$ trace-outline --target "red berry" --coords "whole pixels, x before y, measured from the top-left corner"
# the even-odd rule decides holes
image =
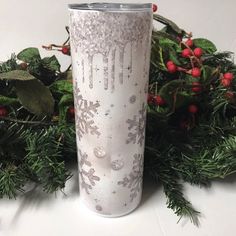
[[[75,111],[74,107],[70,107],[68,110],[69,115],[72,117],[76,116],[75,115]]]
[[[225,94],[225,97],[230,100],[232,100],[235,96],[235,94],[233,92],[229,91],[228,90]]]
[[[6,108],[4,106],[0,106],[0,117],[6,117],[8,113]]]
[[[170,60],[170,62],[169,60],[166,64],[167,67],[174,64],[174,62]]]
[[[190,49],[186,48],[187,49],[182,50],[182,57],[188,58],[189,57],[193,54],[192,53]]]
[[[201,73],[201,71],[198,67],[194,67],[193,69],[192,67],[191,74],[193,77],[200,77]]]
[[[227,87],[229,87],[231,85],[231,81],[227,79],[223,78],[222,77],[221,82],[222,86]]]
[[[63,46],[61,51],[62,51],[63,54],[68,55],[70,54],[70,50],[69,46]]]
[[[26,70],[28,66],[27,63],[24,62],[19,65],[22,70]]]
[[[193,40],[192,39],[188,39],[185,43],[188,47],[192,47],[193,45]]]
[[[201,92],[202,88],[201,84],[198,82],[193,82],[192,85],[192,91],[197,93],[200,92]]]
[[[165,100],[159,95],[155,96],[154,99],[155,103],[159,106],[161,106],[165,105]]]
[[[154,101],[153,96],[152,94],[148,94],[148,96],[147,100],[149,105],[153,104]]]
[[[232,81],[234,77],[232,73],[228,72],[223,75],[224,79],[226,79],[230,81]]]
[[[158,8],[156,4],[152,4],[152,8],[153,12],[156,12]]]
[[[167,69],[169,73],[175,73],[177,70],[177,66],[174,64],[169,64],[171,65],[167,65]]]
[[[190,113],[194,114],[198,112],[198,107],[195,105],[189,105],[188,109],[189,113]]]
[[[204,51],[200,48],[195,48],[193,52],[194,52],[194,55],[198,58],[200,58],[202,56],[203,52]]]

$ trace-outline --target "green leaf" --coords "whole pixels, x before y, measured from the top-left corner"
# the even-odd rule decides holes
[[[74,80],[73,79],[72,72],[72,70],[70,70],[66,72],[66,79],[70,81]]]
[[[210,81],[211,77],[213,73],[214,68],[213,68],[209,66],[206,65],[202,67],[202,77],[204,81],[208,81],[206,80]]]
[[[48,115],[53,113],[54,109],[54,100],[51,93],[49,89],[38,80],[31,80],[27,81],[16,81],[15,87],[18,98],[23,107],[32,113],[38,116]]]
[[[181,107],[186,100],[186,97],[190,96],[186,94],[182,89],[185,82],[184,80],[173,80],[163,85],[165,86],[162,86],[159,92],[160,96],[163,97],[167,104],[169,108],[169,112],[174,112],[175,109]]]
[[[161,47],[159,46],[157,42],[155,42],[152,46],[151,60],[151,64],[158,69],[166,71],[166,67],[163,59],[163,51]]]
[[[19,102],[16,98],[12,98],[0,95],[0,105],[7,106],[18,104]]]
[[[59,108],[60,106],[69,105],[67,104],[72,105],[73,103],[73,94],[66,94],[62,96],[60,100],[58,106],[59,104]]]
[[[59,62],[55,56],[51,56],[53,57],[46,57],[42,59],[42,63],[44,67],[45,67],[51,71],[55,71],[60,72],[60,67],[61,67]]]
[[[174,49],[170,49],[169,52],[169,60],[173,61],[174,63],[175,64],[179,66],[181,65],[181,62],[179,60],[178,55]]]
[[[12,70],[14,71],[10,71],[5,73],[0,73],[0,80],[19,80],[23,81],[34,80],[37,79],[29,73],[29,72],[21,70]]]
[[[155,41],[155,39],[159,39],[160,37],[165,38],[167,38],[177,43],[178,43],[178,41],[176,37],[166,32],[162,31],[154,31],[154,29],[152,33],[152,37]]]
[[[185,33],[185,31],[177,26],[175,23],[165,18],[164,17],[157,14],[155,14],[154,16],[153,14],[153,19],[159,22],[168,26],[177,34],[181,34]]]
[[[181,47],[180,47],[179,43],[168,38],[166,38],[160,37],[158,41],[161,48],[162,48],[163,52],[163,54],[167,57],[164,59],[171,60],[177,65],[181,65],[181,63],[178,58],[178,53],[176,53],[181,51]]]
[[[71,82],[72,81],[64,80],[59,80],[55,82],[50,86],[50,90],[53,92],[58,92],[64,94],[64,93],[68,93],[72,94],[73,92],[73,86]]]
[[[197,38],[193,40],[194,46],[201,48],[205,53],[209,53],[210,54],[216,52],[217,50],[216,46],[210,41],[207,39],[201,38]]]
[[[20,60],[28,63],[35,59],[41,59],[39,52],[40,51],[36,48],[26,48],[17,55],[17,58]]]
[[[60,123],[62,123],[66,121],[66,115],[68,110],[71,105],[73,105],[73,95],[71,94],[66,94],[62,96],[58,105],[59,107],[59,119]]]
[[[181,51],[181,47],[180,47],[179,43],[176,43],[178,42],[172,40],[168,38],[166,38],[160,37],[159,39],[159,43],[161,47],[169,48],[173,48],[177,51]]]

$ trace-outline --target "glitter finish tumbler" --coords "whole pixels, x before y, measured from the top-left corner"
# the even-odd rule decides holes
[[[115,217],[127,214],[136,208],[140,202],[142,193],[143,159],[145,139],[146,104],[148,89],[148,85],[152,23],[152,4],[91,3],[93,4],[75,4],[69,5],[70,23],[70,40],[73,70],[74,92],[76,116],[76,127],[79,173],[80,195],[87,206],[98,214],[109,217]]]

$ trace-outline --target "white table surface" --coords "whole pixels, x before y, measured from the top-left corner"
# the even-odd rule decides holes
[[[166,207],[166,199],[161,187],[149,182],[144,184],[143,199],[140,206],[133,212],[126,216],[118,218],[104,218],[96,215],[84,206],[79,196],[77,177],[75,174],[72,179],[68,181],[65,190],[66,195],[60,192],[56,194],[48,195],[43,194],[35,190],[29,191],[26,195],[14,200],[0,199],[0,236],[102,236],[179,236],[236,236],[236,180],[232,179],[230,180],[214,182],[211,188],[203,188],[193,187],[189,185],[185,185],[185,194],[198,210],[202,212],[199,228],[190,223],[188,219],[183,219],[177,224],[178,219],[171,210]]]

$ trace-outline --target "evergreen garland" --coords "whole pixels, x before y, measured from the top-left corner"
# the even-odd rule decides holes
[[[156,14],[153,18],[166,26],[162,30],[153,30],[148,109],[145,154],[145,169],[144,173],[162,184],[167,198],[167,206],[173,210],[180,217],[187,216],[197,225],[199,213],[183,195],[182,181],[201,186],[209,185],[212,179],[225,177],[236,172],[236,95],[236,82],[231,77],[236,75],[236,66],[233,62],[231,52],[217,52],[214,44],[206,39],[191,39],[192,35],[187,33],[169,20]],[[9,60],[0,64],[0,197],[15,198],[19,192],[24,192],[24,186],[30,181],[42,187],[44,191],[51,193],[64,188],[66,182],[71,176],[67,164],[76,162],[76,148],[71,71],[69,67],[66,71],[61,72],[60,65],[55,56],[42,58],[37,48],[29,48],[20,52],[17,56],[13,55]],[[43,48],[50,50],[59,50],[66,55],[70,55],[68,40],[62,45],[52,45]],[[40,94],[34,92],[39,90]]]

